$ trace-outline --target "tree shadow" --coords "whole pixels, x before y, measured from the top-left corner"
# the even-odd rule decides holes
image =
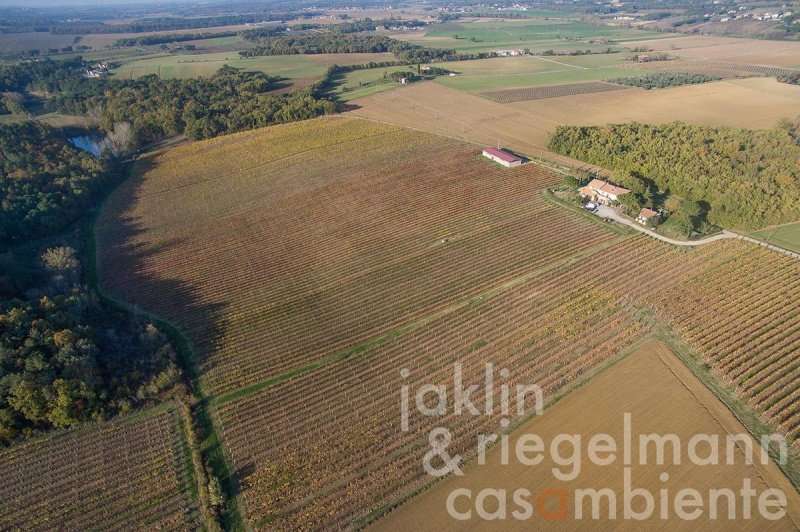
[[[225,333],[226,323],[224,313],[227,303],[205,303],[197,287],[177,277],[170,277],[169,265],[161,262],[161,255],[167,250],[182,244],[181,238],[171,238],[155,243],[148,235],[141,219],[136,217],[133,211],[144,181],[144,176],[153,165],[151,157],[138,160],[135,172],[110,195],[99,214],[96,226],[98,285],[107,296],[165,322],[177,330],[188,344],[193,359],[188,361],[190,378],[211,370],[209,358],[213,348]]]

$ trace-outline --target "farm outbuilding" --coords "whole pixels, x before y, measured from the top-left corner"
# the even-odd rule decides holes
[[[497,148],[485,147],[482,152],[483,156],[500,164],[507,167],[513,167],[521,165],[523,161],[521,158],[503,150]]]

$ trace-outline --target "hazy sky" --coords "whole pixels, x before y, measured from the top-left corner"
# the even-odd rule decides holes
[[[166,4],[178,2],[184,3],[198,0],[0,0],[0,7],[40,7],[57,6],[61,7],[68,6],[109,5],[132,4]]]

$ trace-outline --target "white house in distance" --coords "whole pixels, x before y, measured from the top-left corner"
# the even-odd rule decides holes
[[[582,197],[587,198],[591,201],[603,204],[607,204],[618,200],[619,196],[623,195],[630,192],[629,190],[598,179],[593,179],[589,184],[578,190]]]
[[[491,147],[484,147],[482,153],[483,156],[504,166],[509,167],[514,167],[522,164],[522,159],[512,154],[500,149]]]

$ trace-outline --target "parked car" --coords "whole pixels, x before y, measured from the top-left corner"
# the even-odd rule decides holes
[[[596,203],[590,202],[585,205],[584,204],[584,209],[592,213],[596,213],[598,211],[599,207]]]

